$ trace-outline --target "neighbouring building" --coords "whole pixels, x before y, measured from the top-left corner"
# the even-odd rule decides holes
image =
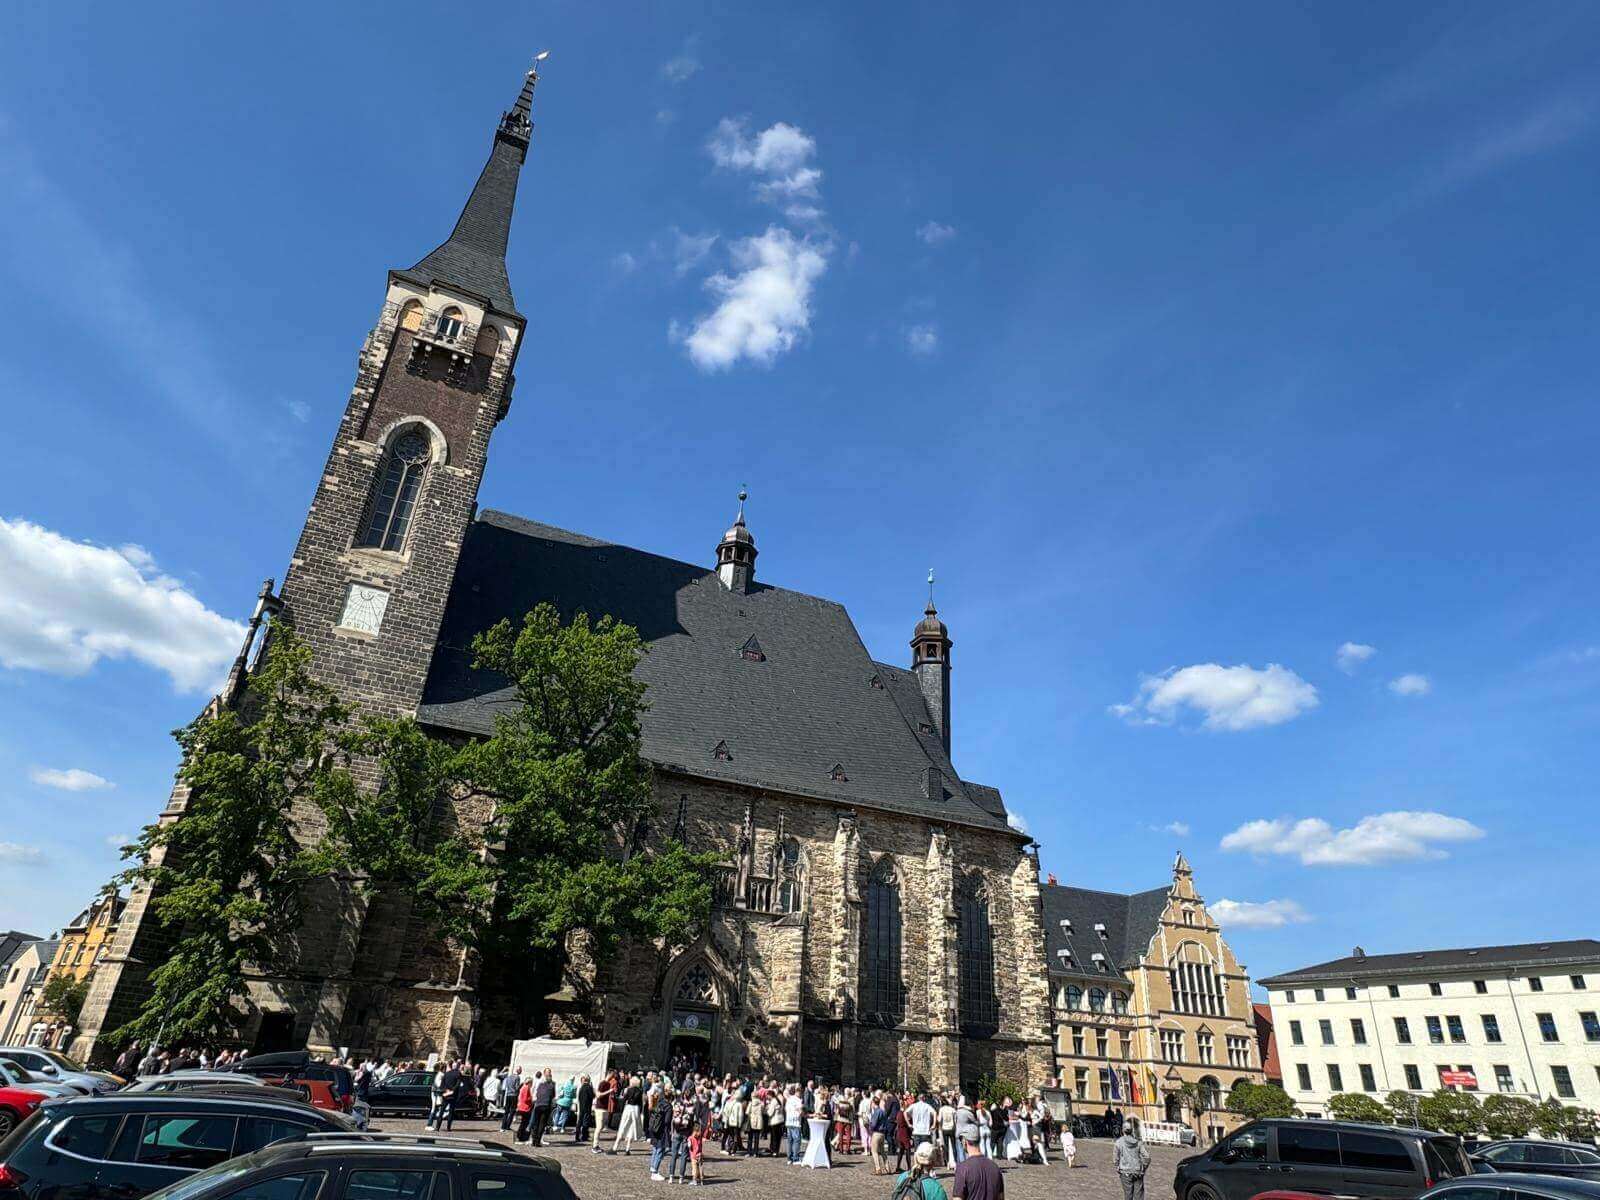
[[[38,1009],[40,995],[58,946],[54,939],[40,939],[23,944],[6,968],[5,984],[0,990],[0,1045],[15,1045],[40,1042],[47,1022],[40,1019]]]
[[[1257,1042],[1258,1057],[1262,1064],[1265,1082],[1283,1085],[1282,1071],[1277,1050],[1276,1036],[1272,1021],[1270,1004],[1256,1002],[1251,1005]]]
[[[1306,1115],[1321,1115],[1331,1094],[1364,1092],[1380,1097],[1393,1090],[1425,1093],[1444,1088],[1509,1094],[1600,1109],[1600,940],[1580,940],[1370,955],[1358,948],[1349,956],[1261,980],[1268,991],[1287,1091]]]
[[[63,976],[78,980],[87,978],[101,956],[109,948],[127,901],[114,891],[108,890],[102,893],[59,932],[57,950],[49,971],[51,978]]]
[[[1263,1075],[1250,998],[1250,981],[1197,892],[1187,860],[1177,855],[1170,885],[1128,895],[1049,884],[1042,891],[1058,1082],[1074,1094],[1080,1110],[1092,1113],[1109,1108],[1146,1120],[1190,1124],[1205,1140],[1216,1141],[1240,1121],[1223,1110],[1228,1091],[1240,1080],[1262,1082]]]
[[[266,608],[282,612],[312,652],[314,674],[371,714],[411,714],[443,738],[484,735],[507,698],[499,683],[469,669],[471,637],[542,602],[634,624],[650,647],[638,671],[648,690],[642,745],[656,772],[658,816],[630,832],[631,851],[647,851],[668,836],[728,855],[709,929],[698,943],[664,963],[653,947],[628,946],[611,962],[576,962],[554,1003],[556,1030],[626,1042],[640,1063],[691,1050],[711,1067],[954,1085],[997,1073],[1036,1087],[1052,1074],[1036,845],[1012,827],[999,791],[964,778],[951,760],[952,640],[930,597],[920,619],[909,613],[909,653],[903,665],[875,659],[841,604],[756,578],[757,544],[743,511],[720,538],[709,528],[705,563],[684,562],[477,506],[494,428],[508,415],[528,321],[514,302],[505,258],[518,179],[530,144],[534,72],[493,133],[490,156],[449,239],[411,268],[392,271],[280,596],[263,589],[251,636]],[[297,1045],[400,1057],[494,1047],[537,1030],[512,1027],[493,1002],[496,981],[415,924],[403,898],[354,892],[332,881],[318,890],[293,972],[251,981],[247,1036],[260,1049]],[[92,983],[74,1050],[85,1055],[136,1011],[164,949],[144,892],[134,891]],[[216,705],[233,705],[249,662],[249,641]],[[159,817],[181,822],[189,798],[180,785]],[[455,821],[483,822],[488,810],[456,801]]]

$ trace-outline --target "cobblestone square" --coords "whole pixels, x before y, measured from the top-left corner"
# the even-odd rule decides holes
[[[834,1168],[825,1173],[787,1166],[783,1158],[727,1158],[718,1152],[704,1160],[706,1185],[715,1197],[805,1196],[812,1200],[884,1200],[892,1194],[893,1179],[873,1176],[864,1155],[836,1156]],[[582,1200],[626,1199],[676,1193],[676,1187],[649,1180],[649,1144],[639,1142],[630,1156],[594,1155],[586,1145],[574,1145],[569,1134],[552,1134],[539,1152],[555,1159]],[[1120,1184],[1111,1167],[1111,1142],[1104,1140],[1079,1139],[1076,1167],[1069,1172],[1056,1154],[1049,1165],[1004,1166],[1007,1200],[1061,1200],[1121,1200]],[[1151,1145],[1152,1163],[1146,1180],[1148,1200],[1173,1200],[1172,1183],[1175,1164],[1194,1150]],[[457,1121],[449,1136],[489,1140],[510,1144],[511,1136],[500,1131],[497,1121]],[[395,1132],[423,1132],[421,1121],[387,1119],[373,1124],[376,1129]],[[945,1168],[938,1174],[948,1190],[953,1172]]]

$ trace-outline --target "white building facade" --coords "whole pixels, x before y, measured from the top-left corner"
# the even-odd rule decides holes
[[[1339,1093],[1365,1093],[1381,1100],[1390,1090],[1425,1094],[1443,1087],[1489,1094],[1497,1092],[1600,1110],[1600,941],[1586,940],[1378,955],[1362,953],[1261,980],[1269,995],[1285,1089],[1306,1116],[1324,1116],[1329,1097]]]

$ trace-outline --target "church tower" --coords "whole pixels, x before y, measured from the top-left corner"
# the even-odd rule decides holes
[[[923,619],[915,626],[910,644],[912,652],[912,668],[917,678],[947,754],[951,746],[950,709],[950,652],[952,644],[947,627],[939,618],[933,597],[934,573],[929,570],[929,596]]]
[[[532,134],[531,105],[538,74],[528,71],[519,96],[495,128],[490,155],[448,239],[411,268],[389,272],[385,301],[360,353],[357,377],[281,591],[283,610],[313,654],[313,670],[321,679],[369,713],[392,716],[417,710],[464,538],[474,514],[491,435],[511,404],[514,364],[527,325],[512,296],[505,260],[517,184]]]

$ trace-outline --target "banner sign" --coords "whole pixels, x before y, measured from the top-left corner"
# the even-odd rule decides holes
[[[688,1012],[675,1010],[671,1016],[670,1038],[699,1038],[709,1041],[711,1037],[712,1014],[700,1012]]]
[[[1467,1088],[1476,1088],[1478,1083],[1474,1072],[1468,1071],[1456,1071],[1447,1070],[1439,1072],[1439,1081],[1446,1086],[1457,1086]]]

